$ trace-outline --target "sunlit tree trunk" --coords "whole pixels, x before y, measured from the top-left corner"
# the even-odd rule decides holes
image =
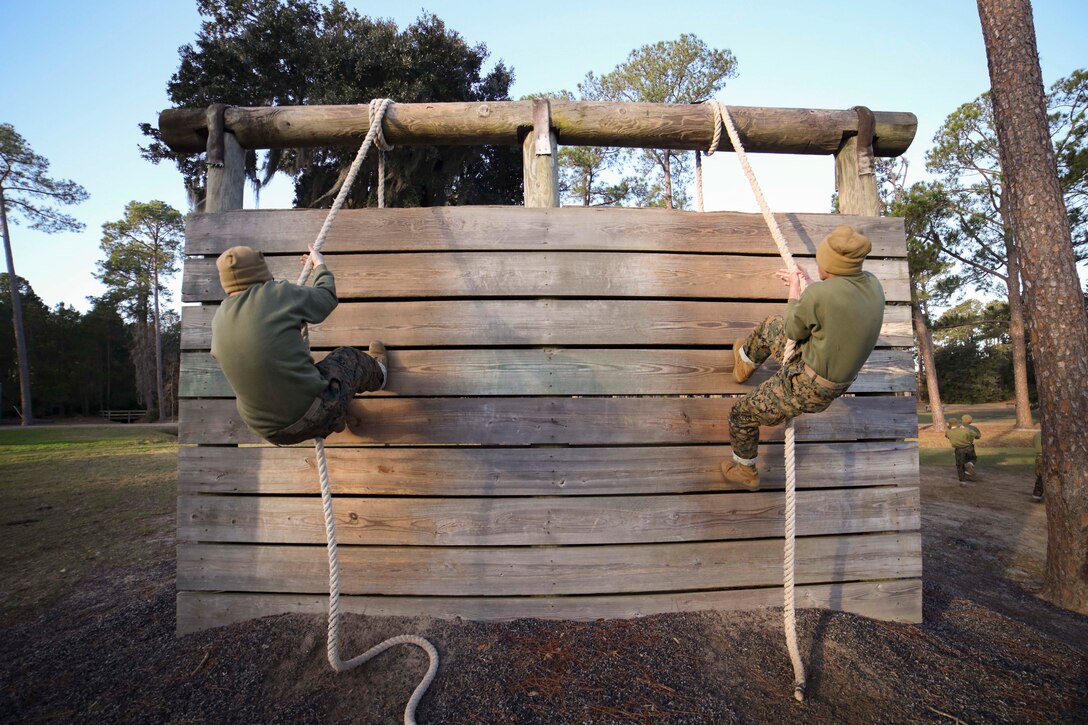
[[[926,321],[926,312],[921,301],[913,300],[912,305],[912,314],[922,362],[922,367],[925,377],[929,403],[932,414],[932,423],[935,431],[941,433],[946,432],[946,422],[941,401],[933,350],[932,333]]]
[[[1027,356],[1026,335],[1022,300],[1021,296],[1019,254],[1010,234],[1006,234],[1007,250],[1008,298],[1010,317],[1009,333],[1012,351],[1016,420],[1016,429],[1032,429],[1034,424],[1031,413],[1027,369]]]

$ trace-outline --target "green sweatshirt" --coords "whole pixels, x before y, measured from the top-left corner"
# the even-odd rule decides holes
[[[980,439],[982,437],[979,429],[971,424],[964,424],[964,428],[965,427],[973,432],[976,438]]]
[[[237,408],[243,420],[256,434],[266,437],[292,424],[304,415],[325,385],[301,336],[301,324],[322,322],[337,305],[334,277],[323,264],[316,268],[314,286],[302,286],[284,281],[270,281],[251,286],[239,295],[226,297],[212,320],[212,355],[218,361],[237,396]]]
[[[949,429],[946,433],[946,437],[950,442],[954,448],[964,448],[973,445],[974,440],[980,437],[969,427],[959,427]]]
[[[786,336],[802,344],[802,359],[820,375],[834,382],[845,383],[854,379],[874,348],[883,322],[885,299],[883,290],[877,278],[866,271],[856,275],[831,277],[806,287],[799,300],[788,301],[785,323]]]

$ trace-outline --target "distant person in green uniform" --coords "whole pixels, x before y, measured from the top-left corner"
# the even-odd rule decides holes
[[[968,475],[973,478],[976,473],[977,457],[973,440],[969,447],[968,457],[969,461],[966,467]],[[961,418],[961,422],[965,428],[973,432],[976,440],[981,439],[982,435],[980,430],[976,426],[972,425],[973,420],[972,416],[968,414],[964,414]]]
[[[816,258],[820,280],[800,291],[802,277],[807,281],[809,276],[801,269],[778,271],[777,275],[789,288],[786,316],[771,316],[762,321],[748,337],[734,341],[734,378],[742,384],[770,356],[782,365],[780,370],[735,404],[731,410],[729,420],[733,459],[720,464],[725,481],[755,492],[761,486],[756,466],[760,426],[773,426],[804,413],[821,413],[849,388],[877,342],[884,315],[885,295],[877,277],[861,268],[872,247],[869,239],[848,225],[840,225],[818,244]],[[793,359],[782,361],[788,338],[797,342]]]
[[[1043,501],[1044,494],[1043,473],[1042,448],[1042,436],[1041,429],[1035,433],[1033,440],[1033,445],[1035,453],[1035,482],[1032,497],[1035,502],[1039,502]]]
[[[290,445],[345,429],[348,406],[357,392],[381,390],[385,386],[387,375],[385,346],[380,342],[372,342],[368,354],[351,347],[339,347],[315,364],[301,332],[303,325],[322,322],[338,304],[334,279],[319,252],[310,247],[314,278],[313,287],[274,280],[262,254],[247,246],[233,246],[216,260],[221,282],[227,296],[213,317],[211,350],[235,392],[237,409],[243,421],[254,433],[277,445]]]
[[[961,421],[953,418],[949,429],[945,434],[953,448],[958,479],[961,486],[965,485],[968,477],[974,478],[974,464],[977,458],[973,444],[974,440],[980,436],[973,427],[969,426]]]

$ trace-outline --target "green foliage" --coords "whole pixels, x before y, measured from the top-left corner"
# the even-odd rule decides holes
[[[608,73],[598,76],[590,71],[578,88],[584,99],[620,102],[684,103],[698,103],[709,99],[724,88],[727,80],[736,76],[736,59],[728,49],[712,49],[694,34],[683,34],[676,40],[648,44],[631,52],[626,60]],[[691,184],[693,168],[693,154],[669,150],[645,149],[638,155],[640,159],[635,176],[627,177],[628,185],[622,190],[640,206],[663,206],[669,208],[685,208],[688,202],[685,189]]]
[[[242,106],[364,104],[380,96],[403,102],[473,101],[507,100],[513,73],[500,62],[486,75],[481,70],[489,52],[484,44],[471,45],[434,15],[424,14],[401,32],[392,21],[371,19],[335,0],[326,6],[314,0],[198,0],[203,22],[195,41],[180,48],[180,66],[166,87],[171,100],[177,106],[202,107],[219,102]],[[521,199],[520,149],[504,147],[411,147],[396,150],[387,156],[387,201],[393,206],[516,203]],[[357,142],[341,148],[272,150],[260,161],[252,150],[247,156],[247,174],[258,187],[280,171],[295,179],[296,206],[329,206],[357,149]],[[162,143],[152,124],[141,124],[144,133],[154,140],[141,151],[151,162],[175,161],[194,200],[203,195],[203,170],[198,154],[174,154]],[[376,204],[376,160],[372,153],[346,204],[355,207]]]
[[[904,218],[913,300],[919,304],[929,323],[928,312],[930,305],[941,305],[946,303],[951,295],[960,288],[961,280],[953,271],[953,265],[941,252],[950,234],[956,234],[951,217],[951,203],[943,186],[938,183],[918,183],[899,193],[889,207],[891,214]]]
[[[943,399],[950,403],[982,403],[1010,399],[1015,393],[1012,354],[1012,342],[1008,332],[1009,312],[1008,303],[1003,300],[994,300],[987,303],[971,299],[947,309],[932,326],[937,345],[935,356],[939,385]],[[1029,355],[1028,374],[1029,397],[1034,399],[1036,395],[1033,364]]]
[[[1005,210],[999,153],[990,94],[986,93],[957,109],[950,115],[934,137],[934,146],[927,154],[927,168],[943,177],[959,234],[948,239],[944,250],[963,264],[965,280],[984,291],[997,291],[1005,287],[1007,247],[1012,235],[1002,215]],[[1088,256],[1088,121],[1085,110],[1088,99],[1088,71],[1078,70],[1054,84],[1047,95],[1051,135],[1055,147],[1060,181],[1073,233],[1074,253],[1079,260]]]
[[[10,224],[18,224],[21,220],[29,223],[30,228],[48,233],[83,230],[84,225],[73,217],[60,211],[56,206],[80,203],[88,197],[86,190],[74,181],[52,178],[48,174],[50,164],[48,160],[36,154],[11,124],[0,124],[0,201],[4,206]]]
[[[39,298],[24,278],[18,278],[26,326],[34,332],[28,339],[29,367],[32,373],[33,409],[47,416],[93,415],[102,409],[131,409],[137,406],[134,369],[129,355],[129,332],[112,303],[96,299],[92,309],[84,314],[61,303],[51,311]],[[3,398],[3,417],[13,417],[18,391],[18,370],[15,353],[14,334],[12,325],[0,325],[0,394]],[[11,318],[9,275],[0,273],[0,318]]]
[[[103,235],[100,247],[106,257],[98,263],[97,278],[105,284],[108,290],[106,297],[115,302],[129,319],[146,322],[151,309],[151,299],[157,291],[163,301],[170,300],[170,291],[163,283],[177,273],[180,254],[184,238],[184,219],[180,212],[164,202],[155,200],[148,202],[133,201],[126,205],[124,218],[103,224]]]
[[[108,288],[105,298],[113,302],[132,324],[133,339],[131,349],[136,372],[138,391],[149,412],[153,410],[152,401],[159,401],[159,414],[166,416],[165,392],[159,382],[164,378],[159,347],[161,329],[160,304],[171,297],[164,283],[178,271],[177,266],[184,238],[184,220],[181,214],[166,203],[157,200],[149,202],[130,202],[125,209],[125,215],[120,221],[104,223],[101,248],[106,258],[99,261],[96,275]]]
[[[580,88],[584,96],[602,100],[617,101],[663,103],[695,103],[708,100],[725,87],[726,79],[736,77],[736,59],[728,49],[712,49],[694,34],[682,34],[677,40],[652,43],[632,51],[626,60],[609,73],[597,76],[590,71]]]

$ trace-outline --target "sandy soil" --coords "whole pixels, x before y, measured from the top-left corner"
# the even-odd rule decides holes
[[[803,655],[810,673],[808,700],[802,705],[791,700],[791,672],[781,630],[781,611],[663,615],[638,620],[577,623],[528,620],[499,624],[345,616],[343,652],[348,657],[389,636],[409,631],[430,637],[442,655],[441,670],[417,712],[421,723],[551,723],[906,722],[1088,722],[1088,618],[1052,607],[1038,598],[1045,547],[1044,509],[1030,500],[1031,480],[997,470],[980,470],[979,481],[961,489],[950,466],[922,467],[926,621],[921,625],[888,624],[841,613],[802,611],[799,618]],[[282,616],[174,639],[173,561],[163,561],[139,568],[107,571],[35,620],[0,630],[0,721],[251,722],[399,722],[408,696],[427,666],[424,654],[412,648],[396,648],[356,671],[335,676],[325,660],[325,625],[320,617]]]

